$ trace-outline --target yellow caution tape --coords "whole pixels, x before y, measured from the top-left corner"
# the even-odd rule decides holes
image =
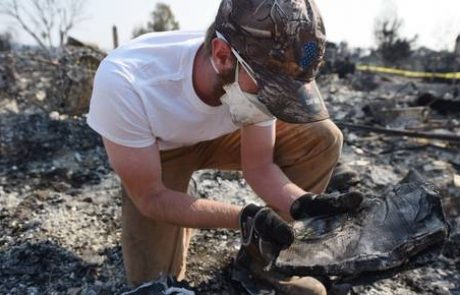
[[[431,78],[448,79],[452,80],[453,79],[460,79],[460,72],[442,73],[428,72],[410,71],[393,68],[380,67],[376,66],[364,65],[357,65],[357,70],[362,71],[381,73],[390,74],[407,77],[412,78]]]

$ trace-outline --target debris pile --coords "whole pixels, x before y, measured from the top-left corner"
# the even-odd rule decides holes
[[[2,111],[34,113],[42,111],[47,113],[54,112],[71,116],[75,115],[79,116],[86,113],[92,89],[92,83],[95,71],[103,58],[104,54],[91,48],[79,47],[66,47],[52,57],[49,52],[44,52],[37,49],[25,49],[18,51],[0,52],[0,92],[2,96],[1,103]]]
[[[0,53],[0,294],[117,294],[131,290],[125,283],[120,241],[121,234],[119,185],[117,177],[110,168],[100,138],[84,123],[93,73],[104,54],[89,48],[69,48],[53,58],[33,50]],[[453,294],[460,292],[460,186],[460,143],[454,139],[460,135],[460,119],[455,107],[459,101],[459,86],[378,74],[355,72],[340,80],[336,74],[323,75],[319,83],[332,117],[342,128],[345,140],[341,161],[353,169],[353,186],[330,186],[329,191],[359,190],[370,196],[381,196],[391,186],[397,184],[411,169],[415,169],[439,188],[446,219],[451,227],[451,236],[438,259],[389,274],[364,274],[353,280],[353,294]],[[230,267],[239,247],[239,232],[225,230],[200,230],[193,239],[189,255],[187,280],[198,294],[232,294],[234,289]],[[261,203],[238,172],[205,170],[194,173],[189,190],[197,197],[214,199],[241,205],[252,202]]]

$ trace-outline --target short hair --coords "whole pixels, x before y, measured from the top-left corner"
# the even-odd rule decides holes
[[[205,52],[209,55],[211,55],[212,51],[212,40],[217,37],[216,32],[216,25],[214,21],[209,27],[206,32],[205,40],[204,44]]]

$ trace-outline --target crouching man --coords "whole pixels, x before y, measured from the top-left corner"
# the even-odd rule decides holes
[[[162,274],[171,274],[180,280],[184,278],[187,252],[193,228],[223,228],[243,230],[243,239],[252,242],[260,238],[281,250],[292,243],[294,234],[287,221],[318,213],[326,207],[340,208],[341,199],[335,198],[333,204],[328,204],[328,196],[323,194],[340,154],[342,142],[341,132],[330,120],[314,79],[323,58],[325,46],[325,31],[321,17],[313,0],[222,0],[215,21],[206,33],[178,32],[146,33],[111,52],[101,64],[96,75],[87,123],[102,136],[111,165],[120,178],[123,186],[122,227],[122,241],[123,255],[128,281],[134,285],[153,280]],[[264,207],[249,205],[244,208],[226,203],[196,198],[186,194],[189,178],[194,171],[205,168],[222,169],[241,169],[246,180],[268,206]],[[313,284],[314,294],[325,294],[322,284]]]

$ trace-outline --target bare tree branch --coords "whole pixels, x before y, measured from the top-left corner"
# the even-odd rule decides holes
[[[17,0],[6,1],[0,2],[0,13],[8,16],[16,21],[21,27],[25,31],[34,39],[41,48],[45,49],[47,48],[45,44],[42,39],[37,32],[32,29],[26,22],[20,11],[23,9],[19,6]]]
[[[27,33],[34,39],[41,48],[50,49],[55,46],[62,46],[70,31],[79,23],[87,19],[83,16],[87,0],[20,0],[0,0],[0,14],[8,16],[13,20]],[[57,45],[55,42],[57,37],[59,41]]]

